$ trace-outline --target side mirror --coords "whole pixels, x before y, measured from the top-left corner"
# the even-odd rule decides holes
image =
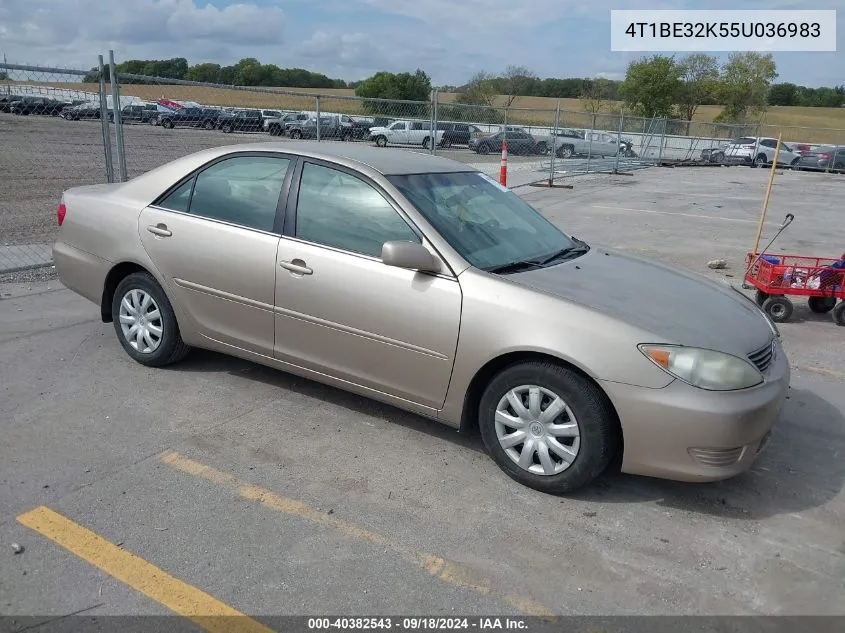
[[[391,241],[383,244],[381,259],[385,265],[408,269],[423,272],[438,273],[441,269],[440,261],[424,246],[418,243],[401,241]]]

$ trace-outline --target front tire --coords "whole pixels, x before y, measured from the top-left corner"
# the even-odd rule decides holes
[[[477,146],[477,153],[481,155],[486,155],[490,153],[490,147],[487,143],[482,143]]]
[[[377,136],[375,140],[376,146],[381,147],[386,147],[387,143],[387,138],[384,136]]]
[[[776,323],[786,322],[791,317],[794,307],[791,301],[786,296],[771,296],[766,299],[761,307],[764,312]]]
[[[549,149],[548,145],[544,142],[541,142],[537,144],[536,149],[536,153],[539,155],[548,155],[549,153]]]
[[[181,360],[188,353],[189,348],[182,340],[174,311],[165,293],[153,277],[144,271],[128,275],[118,284],[112,302],[112,318],[118,339],[126,352],[134,360],[146,366],[161,367]]]
[[[555,494],[568,493],[584,486],[597,477],[608,465],[616,453],[620,439],[613,409],[604,393],[589,380],[573,370],[550,362],[528,362],[510,365],[494,377],[481,398],[479,409],[479,425],[482,437],[490,455],[504,472],[517,482],[540,491]]]
[[[302,136],[302,131],[298,130],[299,129],[295,129],[290,132],[290,138],[296,140],[301,139],[303,135]]]
[[[422,146],[425,149],[429,149],[429,145],[430,141],[429,137],[426,137],[423,139]]]
[[[572,157],[574,154],[574,150],[573,146],[569,145],[563,145],[557,152],[559,158],[567,159]]]

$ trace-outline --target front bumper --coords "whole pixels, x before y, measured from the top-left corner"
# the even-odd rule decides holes
[[[734,392],[713,392],[694,388],[677,379],[663,389],[650,389],[625,384],[602,381],[601,385],[612,401],[620,418],[624,440],[623,472],[682,481],[717,481],[732,477],[748,470],[754,462],[779,416],[789,388],[790,369],[787,357],[778,342],[775,357],[765,376],[765,383],[753,388]]]

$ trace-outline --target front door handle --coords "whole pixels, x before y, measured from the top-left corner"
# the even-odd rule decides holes
[[[160,223],[156,225],[151,225],[147,227],[148,231],[153,234],[160,237],[168,237],[172,235],[172,231],[168,230],[166,224]]]
[[[279,263],[281,267],[293,273],[301,275],[309,275],[313,273],[312,269],[306,266],[305,262],[300,259],[295,259],[291,261],[283,261]]]

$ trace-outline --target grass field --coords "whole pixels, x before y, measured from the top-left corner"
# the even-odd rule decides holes
[[[194,101],[209,105],[271,108],[295,110],[315,110],[317,101],[312,97],[266,92],[255,89],[232,89],[177,85],[145,85],[125,84],[120,87],[122,96],[134,96],[148,100],[163,98]],[[775,136],[781,130],[786,139],[845,144],[845,108],[778,107],[770,107],[764,118],[760,134]],[[520,97],[516,101],[509,117],[514,123],[548,125],[553,124],[558,100],[544,97]],[[295,88],[291,92],[321,94],[321,111],[362,114],[361,102],[347,97],[354,97],[354,89],[311,89]],[[591,117],[578,99],[560,99],[561,124],[573,127],[588,127],[591,123]],[[721,110],[721,106],[700,106],[693,120],[698,123],[689,131],[692,136],[708,136],[712,127],[705,124],[713,121]],[[606,108],[608,115],[597,120],[596,126],[600,128],[615,126],[616,118],[609,115],[620,110],[621,103],[609,102]],[[90,92],[97,88],[94,84],[72,83],[42,83],[38,84],[57,88]],[[408,105],[398,104],[388,114],[395,117],[407,116]],[[440,93],[440,104],[453,103],[457,95],[453,93]],[[503,105],[504,97],[499,97],[498,103]],[[461,118],[472,119],[469,115]]]

